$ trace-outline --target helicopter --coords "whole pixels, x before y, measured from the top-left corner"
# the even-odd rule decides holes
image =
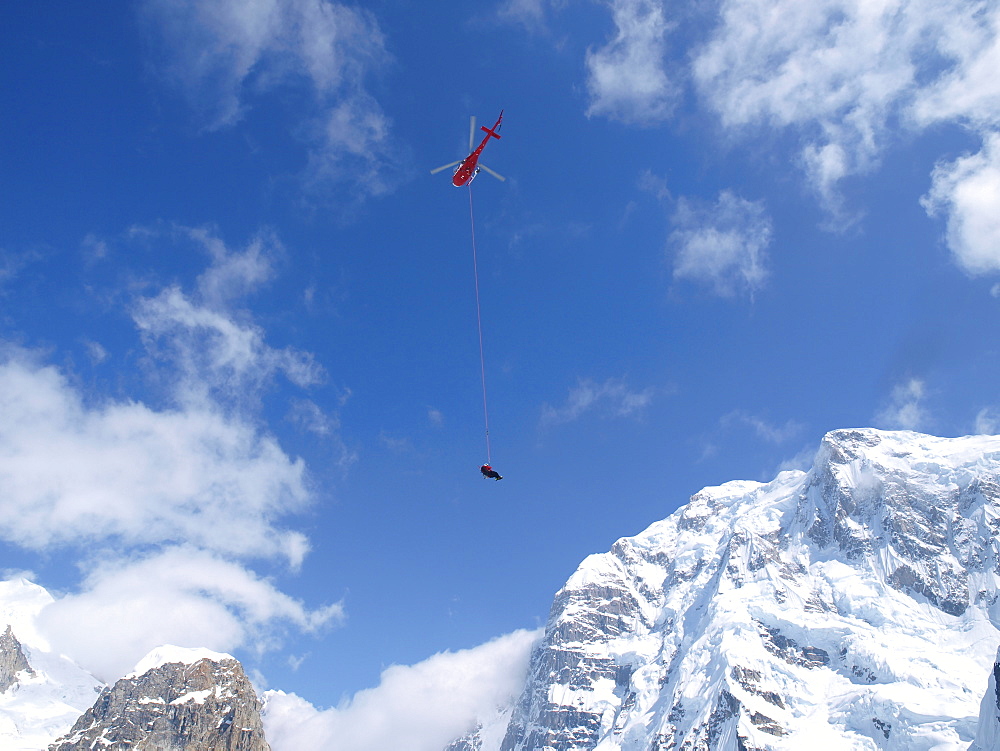
[[[479,145],[473,151],[473,144],[475,132],[476,118],[472,116],[470,122],[470,129],[469,148],[471,153],[463,160],[458,160],[431,170],[431,175],[452,167],[458,165],[453,175],[452,183],[456,188],[469,184],[482,169],[501,181],[506,179],[502,176],[478,161],[483,150],[491,138],[501,139],[501,137],[496,131],[500,128],[503,116],[503,109],[492,129],[483,126],[479,129],[487,133]]]

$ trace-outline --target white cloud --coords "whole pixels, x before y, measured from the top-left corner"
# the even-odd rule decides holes
[[[804,141],[800,159],[816,192],[835,219],[845,219],[839,184],[845,177],[872,171],[899,127],[919,129],[940,121],[957,121],[982,127],[996,127],[1000,113],[996,72],[1000,58],[1000,10],[988,3],[959,0],[820,0],[805,3],[794,0],[724,0],[719,23],[708,42],[694,54],[692,77],[703,101],[717,114],[724,126],[735,132],[763,127],[796,129]]]
[[[339,707],[321,711],[298,696],[275,691],[266,693],[264,717],[265,732],[274,751],[341,748],[353,751],[438,751],[496,713],[496,708],[514,700],[520,692],[526,676],[531,650],[541,632],[520,630],[498,638],[473,649],[441,653],[413,666],[392,666],[383,671],[379,687],[360,692]]]
[[[313,134],[309,146],[312,160],[327,166],[326,177],[345,178],[349,173],[329,169],[330,165],[355,158],[364,166],[360,176],[349,174],[374,193],[386,189],[383,181],[372,181],[373,164],[385,165],[389,122],[365,87],[365,77],[388,62],[384,37],[374,16],[366,10],[326,0],[145,0],[141,10],[154,40],[163,43],[157,63],[167,79],[180,88],[211,130],[232,126],[247,114],[247,93],[269,90],[279,86],[306,82],[315,100],[315,111],[308,118],[328,125],[301,131]]]
[[[951,62],[951,67],[918,92],[910,114],[922,126],[948,121],[964,122],[978,129],[995,128],[1000,122],[1000,78],[995,74],[1000,68],[1000,7],[996,3],[966,2],[958,5],[946,4],[944,10],[948,15],[935,30],[934,39],[939,53]]]
[[[950,163],[939,163],[933,171],[931,191],[922,200],[922,204],[931,216],[942,214],[947,216],[947,243],[958,264],[970,274],[982,274],[1000,271],[1000,133],[991,133],[986,137],[982,150],[978,153],[961,157]]]
[[[669,78],[665,70],[666,35],[670,27],[666,20],[664,10],[659,0],[611,0],[610,4],[616,29],[615,37],[601,49],[588,51],[586,58],[588,73],[588,89],[591,99],[587,115],[603,115],[630,123],[651,124],[665,119],[672,111],[679,95],[679,89]]]
[[[714,205],[701,205],[689,199],[680,198],[673,218],[674,230],[669,239],[675,248],[674,275],[675,279],[688,279],[710,285],[719,296],[729,297],[745,292],[752,296],[764,283],[768,275],[766,267],[766,249],[771,241],[771,222],[762,202],[754,202],[743,199],[728,191],[723,191]]]
[[[171,361],[174,377],[170,387],[180,404],[203,404],[209,399],[251,402],[279,373],[298,386],[306,387],[323,381],[324,372],[311,355],[291,348],[275,349],[266,344],[264,331],[250,320],[249,314],[235,307],[235,303],[272,277],[271,257],[281,245],[270,235],[257,236],[242,252],[228,250],[223,242],[206,230],[182,229],[183,233],[205,246],[212,258],[212,265],[196,279],[196,292],[187,295],[179,286],[167,287],[154,296],[139,299],[133,310],[133,318],[150,352],[156,357]]]
[[[251,423],[225,416],[210,407],[157,411],[134,401],[88,403],[56,368],[35,363],[28,354],[14,351],[0,359],[0,511],[0,537],[35,551],[113,537],[128,547],[178,539],[228,555],[285,558],[292,565],[300,564],[308,545],[301,534],[280,529],[276,523],[281,516],[301,509],[311,500],[305,484],[303,463],[286,456],[272,437],[260,434]]]
[[[308,353],[268,346],[265,333],[240,304],[273,276],[273,261],[281,249],[276,239],[264,232],[241,251],[232,251],[208,231],[183,229],[168,236],[192,239],[207,250],[211,263],[187,291],[175,285],[141,298],[130,306],[139,334],[151,353],[145,365],[163,405],[85,391],[67,374],[27,349],[0,345],[0,540],[46,554],[58,553],[79,566],[84,576],[77,592],[59,598],[43,615],[48,639],[111,681],[151,648],[165,642],[208,646],[225,652],[238,648],[261,650],[276,646],[286,629],[310,631],[342,617],[340,604],[311,610],[250,569],[248,562],[273,569],[298,569],[311,548],[305,534],[287,527],[288,518],[306,509],[313,501],[303,460],[289,456],[259,422],[260,398],[280,372],[296,386],[314,385],[323,374]],[[138,228],[129,235],[154,240],[160,231]],[[338,424],[331,416],[324,425],[335,441]],[[110,358],[102,346],[95,353]]]
[[[87,576],[79,593],[60,597],[39,613],[38,628],[56,650],[64,652],[106,682],[113,681],[125,674],[152,648],[167,643],[231,652],[240,648],[263,650],[274,646],[281,628],[291,626],[310,632],[344,617],[340,603],[312,611],[241,565],[202,550],[185,546],[169,548],[137,559],[102,559]]]
[[[576,386],[570,389],[566,403],[560,407],[555,407],[545,404],[542,408],[541,425],[547,426],[574,421],[589,411],[597,411],[605,416],[614,417],[626,417],[635,415],[646,409],[653,400],[654,391],[651,387],[641,391],[634,391],[629,388],[623,379],[610,378],[603,383],[598,383],[590,379],[580,379]]]
[[[916,378],[912,378],[897,385],[893,388],[890,401],[874,418],[875,426],[888,429],[921,430],[928,428],[930,416],[924,405],[928,393],[924,381]]]

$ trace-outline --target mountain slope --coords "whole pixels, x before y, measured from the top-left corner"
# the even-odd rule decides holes
[[[811,472],[785,472],[770,483],[734,482],[700,492],[681,510],[635,537],[619,540],[609,553],[588,557],[555,598],[543,642],[533,657],[529,678],[500,747],[503,751],[655,749],[880,749],[967,748],[975,738],[981,701],[1000,638],[997,583],[1000,570],[1000,437],[941,439],[910,432],[836,431],[825,436]]]

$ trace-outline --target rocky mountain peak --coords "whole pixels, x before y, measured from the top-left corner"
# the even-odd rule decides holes
[[[30,675],[35,675],[22,649],[21,644],[13,633],[12,627],[8,625],[0,638],[0,693],[5,692],[18,681],[17,674],[23,671]]]
[[[259,701],[239,662],[226,655],[217,655],[218,659],[202,656],[203,650],[186,650],[168,647],[157,650],[139,664],[137,671],[121,679],[101,694],[93,706],[84,713],[69,732],[49,747],[49,751],[80,751],[93,748],[96,743],[109,750],[140,748],[155,748],[164,751],[269,751],[261,723]]]

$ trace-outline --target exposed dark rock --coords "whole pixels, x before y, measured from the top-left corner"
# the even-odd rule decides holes
[[[23,671],[30,675],[35,674],[28,662],[20,643],[14,634],[9,624],[5,631],[0,637],[0,693],[5,692],[18,681],[17,674]]]

